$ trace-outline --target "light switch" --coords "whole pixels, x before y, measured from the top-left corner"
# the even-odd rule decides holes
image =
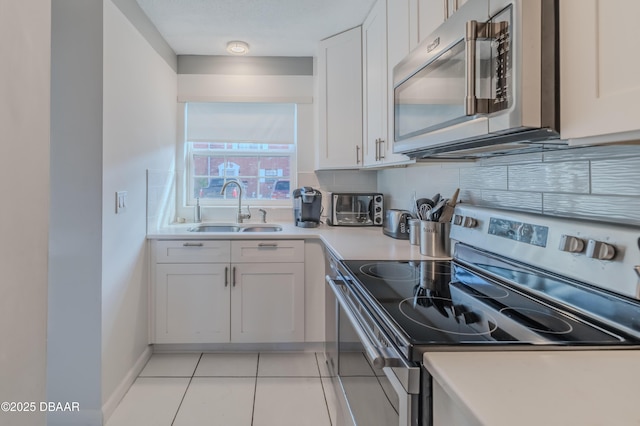
[[[127,191],[119,191],[117,192],[116,193],[116,214],[124,213],[126,211],[127,203]]]

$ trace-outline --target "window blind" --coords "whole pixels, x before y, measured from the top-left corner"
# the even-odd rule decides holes
[[[284,144],[295,144],[295,104],[267,103],[198,103],[191,102],[187,103],[186,116],[187,142],[246,142]]]

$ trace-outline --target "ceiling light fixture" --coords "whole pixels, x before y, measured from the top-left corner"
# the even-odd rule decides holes
[[[226,50],[230,53],[234,55],[244,55],[248,53],[249,51],[249,46],[246,42],[240,41],[231,41],[229,42],[228,42]]]

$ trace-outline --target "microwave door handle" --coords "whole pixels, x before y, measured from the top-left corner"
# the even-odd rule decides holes
[[[472,20],[466,23],[465,45],[466,57],[466,86],[465,109],[465,114],[468,116],[476,115],[477,111],[476,84],[476,57],[478,30],[478,21]]]

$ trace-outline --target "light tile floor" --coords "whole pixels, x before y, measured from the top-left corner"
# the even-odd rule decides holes
[[[199,353],[194,354],[154,354],[107,422],[106,426],[175,426],[210,425],[233,426],[334,426],[336,401],[322,353]]]

